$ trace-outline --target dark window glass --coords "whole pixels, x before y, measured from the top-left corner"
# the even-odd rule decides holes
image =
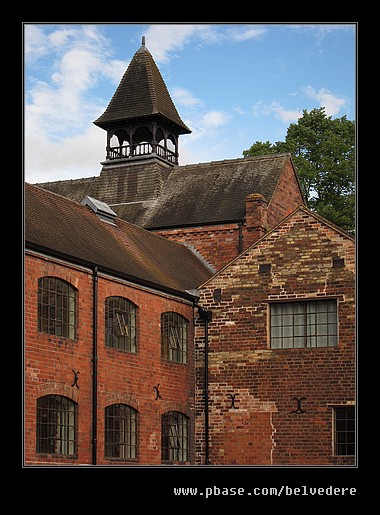
[[[136,313],[137,309],[135,305],[123,297],[107,297],[106,302],[105,327],[106,333],[106,346],[124,351],[136,352],[136,342],[137,338],[136,323]]]
[[[189,460],[189,417],[179,412],[174,411],[165,413],[162,417],[162,461],[179,462],[185,462]]]
[[[44,277],[39,279],[38,286],[38,330],[41,332],[68,338],[75,339],[76,335],[76,290],[68,283],[56,277]]]
[[[346,456],[355,455],[355,407],[340,407],[334,409],[335,443],[335,455],[342,456]]]
[[[187,363],[188,342],[187,344],[188,336],[188,321],[182,316],[174,312],[164,312],[161,317],[161,326],[162,348],[162,356],[168,360],[180,363]]]
[[[128,405],[120,404],[115,404],[105,408],[105,456],[110,458],[131,459],[135,459],[137,455],[137,411]]]
[[[37,453],[45,453],[63,455],[75,455],[76,451],[76,404],[66,397],[55,395],[47,395],[37,399]]]

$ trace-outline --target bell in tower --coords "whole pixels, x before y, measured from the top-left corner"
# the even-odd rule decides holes
[[[143,35],[141,48],[135,53],[120,83],[104,113],[93,123],[107,131],[106,162],[128,162],[155,157],[172,165],[178,164],[178,145],[179,135],[192,133],[181,119],[171,98],[160,72],[155,63],[151,54],[145,45],[145,38]]]

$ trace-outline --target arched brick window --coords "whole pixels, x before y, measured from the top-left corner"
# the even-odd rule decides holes
[[[173,312],[166,312],[161,314],[161,326],[162,348],[162,356],[168,360],[180,363],[188,363],[188,321],[180,314]]]
[[[123,404],[114,404],[105,408],[105,456],[109,458],[134,459],[137,457],[137,411],[130,406]]]
[[[38,279],[38,331],[58,336],[74,339],[76,338],[76,289],[67,282],[59,278],[55,277],[46,276]]]
[[[189,418],[183,413],[175,411],[171,411],[163,414],[162,417],[162,461],[177,462],[185,462],[189,460]]]
[[[105,324],[106,336],[106,346],[124,351],[137,352],[137,329],[136,325],[137,313],[137,307],[131,302],[125,298],[116,296],[106,298]]]
[[[72,456],[76,454],[76,426],[77,422],[76,417],[76,403],[70,399],[66,397],[58,395],[47,395],[37,399],[37,453],[42,453]]]

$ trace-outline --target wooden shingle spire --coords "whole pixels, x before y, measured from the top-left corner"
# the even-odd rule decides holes
[[[107,159],[112,159],[132,157],[139,155],[156,154],[174,164],[178,164],[178,135],[192,132],[182,120],[172,100],[159,70],[151,54],[145,45],[145,37],[143,36],[141,46],[134,55],[115,92],[105,112],[93,123],[107,131]],[[115,135],[118,140],[117,144],[111,141]],[[168,142],[171,142],[172,149],[168,151]]]

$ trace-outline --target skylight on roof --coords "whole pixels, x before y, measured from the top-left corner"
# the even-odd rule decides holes
[[[103,221],[114,224],[114,219],[116,218],[117,214],[110,208],[108,204],[92,197],[87,196],[81,201],[81,205],[89,207],[92,211],[96,213],[99,218]]]

